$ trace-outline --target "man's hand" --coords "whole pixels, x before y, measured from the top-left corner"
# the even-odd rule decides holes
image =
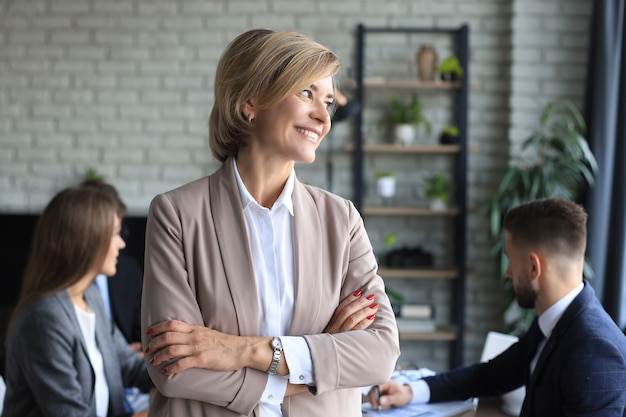
[[[373,408],[377,410],[380,405],[380,409],[385,410],[390,408],[393,406],[397,407],[406,405],[413,399],[413,393],[411,387],[408,385],[402,385],[393,380],[390,380],[384,384],[379,386],[380,394],[379,400],[377,401],[374,387],[368,392],[368,399]]]

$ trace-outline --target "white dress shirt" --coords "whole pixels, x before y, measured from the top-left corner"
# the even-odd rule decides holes
[[[290,328],[294,302],[294,267],[292,231],[293,203],[292,198],[295,176],[292,172],[282,192],[271,209],[260,206],[246,188],[239,174],[235,160],[232,161],[243,206],[258,292],[259,310],[259,335],[270,336],[280,336],[283,346],[283,353],[291,374],[284,376],[270,375],[260,401],[261,417],[282,416],[280,405],[283,401],[288,381],[297,384],[309,384],[313,382],[312,360],[309,348],[303,337],[295,336],[284,336]]]
[[[89,358],[93,369],[95,380],[94,389],[96,408],[96,415],[99,417],[106,417],[108,414],[109,398],[109,390],[104,370],[104,365],[101,353],[97,345],[95,335],[96,317],[94,311],[84,311],[74,304],[74,307],[81,331],[83,335]]]

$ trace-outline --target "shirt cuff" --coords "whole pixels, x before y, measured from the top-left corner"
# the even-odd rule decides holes
[[[420,379],[421,380],[406,382],[411,388],[413,392],[413,397],[411,403],[415,404],[424,403],[428,403],[430,399],[430,389],[428,385],[424,380]]]
[[[295,336],[281,336],[281,340],[283,347],[283,352],[287,364],[289,368],[289,381],[293,384],[305,384],[312,385],[314,381],[313,376],[313,369],[311,355],[308,345],[303,337]]]
[[[260,401],[266,403],[274,405],[278,405],[282,404],[284,397],[286,392],[288,379],[283,376],[273,375],[269,375],[269,377]]]

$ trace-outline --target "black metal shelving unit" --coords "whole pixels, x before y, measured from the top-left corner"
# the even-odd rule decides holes
[[[354,203],[362,214],[367,212],[367,208],[363,206],[365,189],[364,172],[364,128],[363,109],[366,104],[365,68],[366,37],[378,34],[440,34],[452,36],[456,55],[464,71],[461,80],[452,88],[450,93],[455,95],[454,100],[455,107],[454,120],[460,131],[458,147],[453,153],[454,163],[455,202],[457,210],[454,215],[454,257],[457,273],[453,281],[451,313],[452,322],[449,338],[439,333],[430,337],[426,335],[415,335],[414,340],[449,340],[451,345],[450,358],[450,367],[463,365],[463,351],[466,334],[465,317],[466,261],[467,177],[467,157],[468,149],[467,142],[468,126],[467,119],[468,105],[469,71],[468,62],[469,28],[466,24],[455,28],[385,27],[369,27],[359,24],[356,33],[355,98],[359,103],[363,103],[361,110],[355,117],[353,155]],[[439,279],[435,275],[432,279]]]

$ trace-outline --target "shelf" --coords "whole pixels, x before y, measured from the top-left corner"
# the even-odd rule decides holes
[[[371,228],[384,234],[387,221],[404,221],[404,217],[411,219],[409,227],[418,227],[425,223],[433,223],[432,227],[445,232],[450,247],[442,247],[437,255],[450,261],[437,264],[445,267],[404,269],[379,267],[378,274],[385,280],[403,280],[410,292],[430,284],[423,280],[446,280],[437,291],[445,292],[450,296],[446,306],[450,311],[446,321],[439,326],[411,326],[403,322],[400,341],[441,341],[449,344],[450,368],[463,365],[464,340],[468,337],[464,315],[465,307],[467,223],[467,158],[469,153],[477,150],[468,145],[468,92],[470,88],[478,87],[480,83],[469,81],[469,27],[465,24],[457,28],[444,29],[439,27],[383,28],[369,27],[359,24],[357,30],[355,77],[353,84],[355,99],[362,104],[354,119],[354,142],[344,145],[343,150],[351,153],[354,159],[354,203],[367,224],[371,219]],[[453,83],[440,80],[426,81],[416,79],[415,71],[398,73],[377,66],[374,73],[368,73],[366,67],[366,37],[377,33],[392,34],[445,34],[451,37],[451,52],[457,56],[464,71],[462,77]],[[441,144],[439,138],[413,142],[409,145],[394,144],[386,134],[369,129],[375,121],[365,118],[365,109],[372,108],[387,95],[400,96],[417,92],[422,95],[425,107],[433,98],[438,106],[446,106],[445,117],[449,119],[446,123],[457,126],[460,134],[454,144]],[[429,159],[440,161],[452,178],[454,186],[453,207],[443,210],[432,210],[425,201],[410,198],[379,200],[371,199],[365,194],[369,185],[366,179],[374,170],[392,169],[397,159],[411,163]],[[414,39],[405,39],[413,51]],[[366,144],[366,131],[372,135]],[[415,283],[405,282],[414,279]]]
[[[362,84],[366,87],[371,88],[406,89],[449,90],[459,89],[463,86],[461,82],[431,81],[409,80],[388,80],[376,78],[369,79],[364,79]],[[477,82],[469,82],[469,88],[479,88],[479,83]]]
[[[365,144],[361,147],[364,152],[381,153],[426,153],[433,154],[431,153],[443,154],[450,153],[452,154],[459,153],[461,149],[459,145],[406,145],[384,144]],[[345,151],[352,152],[355,148],[354,144],[349,144],[344,147]]]
[[[435,210],[425,207],[390,207],[382,206],[378,207],[374,206],[367,206],[362,208],[362,214],[365,215],[394,216],[456,216],[460,214],[460,210],[457,208],[450,208],[442,210]]]
[[[440,341],[455,341],[457,338],[457,330],[456,326],[438,326],[436,331],[432,332],[402,332],[398,335],[400,340],[417,340]]]
[[[457,268],[440,268],[432,269],[434,268],[422,269],[395,269],[379,268],[378,273],[384,279],[456,279],[460,276]]]

